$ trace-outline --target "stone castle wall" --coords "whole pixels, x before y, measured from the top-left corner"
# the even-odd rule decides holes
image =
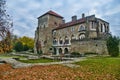
[[[41,48],[44,54],[45,53],[46,55],[46,53],[50,53],[50,48],[52,48],[52,40],[53,42],[52,37],[52,30],[60,24],[62,23],[62,19],[61,18],[50,15],[45,15],[47,16],[43,16],[38,19],[38,25],[35,35],[35,42],[37,42],[38,39],[41,43]],[[34,49],[36,54],[36,43],[35,44],[35,48]]]
[[[108,54],[106,43],[106,41],[100,40],[92,40],[88,41],[73,41],[71,44],[71,50],[69,51],[73,52],[86,53],[92,52],[93,53],[104,54]]]

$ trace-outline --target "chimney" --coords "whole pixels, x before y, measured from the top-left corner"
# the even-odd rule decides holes
[[[85,14],[83,12],[82,14],[82,18],[85,18]]]
[[[64,18],[62,21],[63,25],[65,22]]]
[[[73,16],[72,17],[72,21],[76,21],[77,20],[77,16],[75,15]]]

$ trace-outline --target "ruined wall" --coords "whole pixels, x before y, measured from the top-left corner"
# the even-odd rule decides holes
[[[91,40],[89,41],[76,41],[72,42],[71,48],[71,52],[74,52],[85,53],[89,52],[101,54],[108,54],[106,43],[106,41],[98,40]]]

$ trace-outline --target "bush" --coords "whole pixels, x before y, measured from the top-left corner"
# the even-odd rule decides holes
[[[107,40],[107,47],[109,55],[113,56],[111,57],[115,57],[119,56],[119,38],[118,38],[114,36],[115,37],[110,36]]]
[[[72,52],[71,55],[75,55],[76,56],[81,54],[78,52]]]
[[[26,44],[25,46],[24,44],[23,49],[25,51],[29,50],[29,48]]]
[[[85,55],[95,55],[99,53],[90,52],[86,52]]]
[[[84,55],[85,54],[81,54],[78,52],[72,52],[71,55],[71,57],[83,57]]]
[[[23,51],[23,44],[20,42],[16,42],[14,47],[15,51],[19,52],[22,51]]]
[[[43,54],[42,50],[38,50],[37,53],[39,55]]]

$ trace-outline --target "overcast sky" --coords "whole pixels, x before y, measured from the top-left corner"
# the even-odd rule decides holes
[[[110,23],[110,32],[114,35],[120,36],[120,0],[7,0],[7,10],[8,14],[12,17],[14,24],[14,34],[18,35],[19,36],[25,36],[34,37],[34,33],[36,29],[37,25],[37,17],[38,17],[43,14],[50,10],[52,10],[56,12],[62,16],[63,16],[66,21],[67,22],[71,20],[71,16],[76,15],[77,15],[78,18],[80,18],[82,13],[85,13],[86,16],[94,14],[97,16],[95,17],[102,18],[104,20],[105,20]]]

